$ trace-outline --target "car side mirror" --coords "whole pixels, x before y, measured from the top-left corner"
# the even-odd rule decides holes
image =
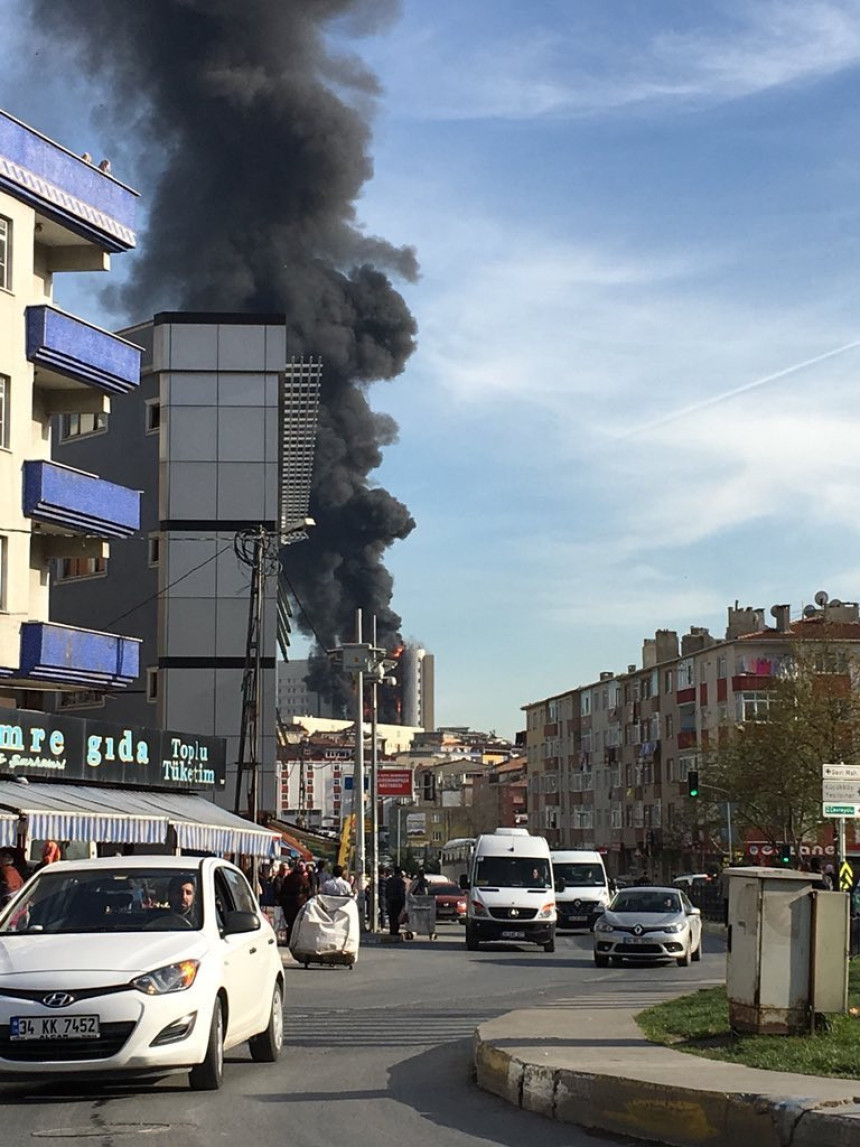
[[[688,910],[687,915],[696,916],[701,916],[701,909],[695,906]]]
[[[233,910],[226,914],[223,932],[227,935],[248,933],[261,929],[261,922],[255,912]]]
[[[565,882],[563,878],[558,878],[555,882],[554,888],[555,892],[560,893],[564,892],[566,887]]]
[[[458,883],[461,890],[465,891],[469,890],[470,886],[470,882],[465,874],[462,874],[459,879]]]

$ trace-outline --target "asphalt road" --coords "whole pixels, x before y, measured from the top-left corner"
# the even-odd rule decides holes
[[[103,1147],[203,1147],[229,1143],[241,1147],[389,1147],[518,1147],[538,1140],[543,1147],[584,1147],[606,1141],[517,1109],[475,1088],[470,1078],[472,1032],[480,1021],[519,1007],[549,1006],[561,1000],[599,1011],[620,1001],[644,1006],[663,995],[720,982],[725,974],[721,941],[707,936],[703,961],[686,969],[670,966],[597,970],[592,964],[590,935],[561,935],[553,954],[525,945],[495,945],[467,954],[460,925],[441,925],[437,941],[421,939],[398,945],[367,945],[354,968],[286,965],[285,1049],[277,1065],[253,1065],[244,1047],[229,1055],[224,1088],[219,1093],[191,1093],[184,1075],[132,1086],[0,1084],[0,1141],[4,1147],[61,1147],[78,1143]]]

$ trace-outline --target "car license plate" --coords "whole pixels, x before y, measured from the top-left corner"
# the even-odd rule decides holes
[[[98,1015],[70,1015],[53,1017],[10,1017],[10,1038],[14,1040],[40,1040],[86,1038],[98,1038],[100,1033]]]
[[[636,945],[640,945],[650,943],[649,939],[645,937],[631,937],[629,941],[632,944]]]
[[[585,924],[587,921],[587,917],[583,916],[578,916],[570,915],[566,917],[566,922],[573,924]]]
[[[501,932],[501,937],[507,939],[525,939],[525,930],[506,930]]]

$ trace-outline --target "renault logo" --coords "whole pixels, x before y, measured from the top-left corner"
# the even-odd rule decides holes
[[[76,997],[68,993],[62,992],[53,992],[42,998],[42,1004],[47,1007],[54,1008],[60,1008],[68,1006],[75,1003]]]
[[[644,930],[642,925],[637,924],[633,928],[633,934],[637,936],[641,936]]]

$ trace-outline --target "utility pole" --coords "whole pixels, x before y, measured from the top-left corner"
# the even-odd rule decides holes
[[[379,674],[374,672],[371,684],[371,807],[371,841],[370,882],[371,930],[375,932],[379,930],[380,909],[378,896],[379,884],[378,874],[379,870],[379,814],[377,721],[378,717],[378,696]],[[377,619],[374,614],[372,625],[373,647],[377,646]]]

